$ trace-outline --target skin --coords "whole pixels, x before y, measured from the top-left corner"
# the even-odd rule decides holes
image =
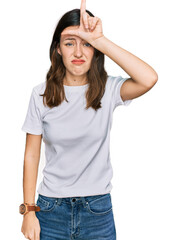
[[[71,85],[75,86],[79,85],[83,85],[87,83],[87,79],[86,74],[90,68],[91,63],[94,53],[94,48],[89,43],[77,36],[69,35],[62,35],[60,41],[60,47],[58,50],[58,52],[62,57],[63,62],[66,68],[66,75],[64,79],[64,85]],[[71,61],[75,59],[82,59],[86,62],[80,65],[73,64]],[[78,26],[71,26],[66,29],[67,30],[71,30],[78,29]]]
[[[70,85],[82,85],[86,83],[86,73],[90,66],[91,60],[93,56],[93,48],[95,48],[102,52],[110,58],[126,72],[131,77],[124,82],[120,90],[120,94],[123,100],[133,99],[145,93],[151,89],[157,81],[158,76],[153,68],[136,56],[115,44],[103,35],[101,19],[89,16],[86,11],[86,0],[81,0],[81,7],[80,9],[81,13],[80,26],[66,28],[62,33],[62,40],[63,40],[64,35],[69,35],[75,38],[70,46],[66,46],[63,41],[61,41],[60,49],[58,49],[58,53],[62,54],[63,60],[67,70],[67,74],[64,83]],[[35,195],[38,167],[40,156],[41,143],[42,135],[34,135],[27,133],[26,136],[26,141],[24,165],[23,185],[24,195],[24,202],[31,203],[35,203]],[[34,212],[29,212],[24,216],[21,230],[25,237],[31,240],[40,240],[40,224]],[[87,62],[79,66],[71,64],[71,60],[75,58],[83,58]],[[89,43],[93,46],[91,48],[85,45],[81,40],[85,40],[85,42]]]

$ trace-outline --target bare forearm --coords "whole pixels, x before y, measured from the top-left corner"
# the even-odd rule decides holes
[[[34,158],[27,158],[24,160],[23,175],[23,192],[24,202],[27,203],[35,203],[35,196],[36,186],[38,171],[38,160]]]
[[[104,36],[100,38],[99,38],[93,42],[92,41],[92,46],[94,47],[106,55],[110,58],[122,68],[133,80],[138,82],[146,86],[147,86],[152,83],[152,82],[158,78],[158,76],[154,69],[142,60],[126,50],[117,45]]]

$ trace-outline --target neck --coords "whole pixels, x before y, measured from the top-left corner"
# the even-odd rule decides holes
[[[87,79],[86,74],[83,76],[84,75],[80,76],[76,76],[70,75],[66,73],[65,78],[64,76],[63,83],[64,85],[73,86],[77,86],[84,85],[88,83]]]

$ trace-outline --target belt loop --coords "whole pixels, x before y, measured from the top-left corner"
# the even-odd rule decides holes
[[[81,197],[81,198],[84,208],[86,207],[88,203],[87,202],[85,199],[85,197]]]
[[[57,205],[60,205],[62,201],[62,198],[57,198],[56,201]]]

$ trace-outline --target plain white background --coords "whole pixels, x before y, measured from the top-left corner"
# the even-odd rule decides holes
[[[177,227],[177,155],[176,151],[177,129],[176,70],[176,63],[177,50],[176,46],[177,38],[175,34],[176,20],[175,1],[168,1],[116,0],[87,0],[87,9],[102,20],[104,35],[118,45],[137,56],[155,69],[158,74],[158,82],[149,92],[133,100],[129,106],[119,106],[114,113],[110,146],[112,166],[114,175],[112,180],[113,188],[111,193],[118,240],[168,240],[177,240]],[[80,0],[50,1],[39,0],[24,1],[20,0],[14,1],[1,1],[0,15],[1,42],[0,46],[1,58],[1,91],[0,95],[1,103],[1,172],[0,176],[1,190],[1,238],[6,239],[21,240],[25,238],[21,232],[22,217],[19,213],[19,206],[23,200],[22,180],[23,176],[23,163],[26,135],[21,129],[26,113],[32,88],[39,83],[45,80],[46,74],[50,66],[49,49],[57,22],[64,13],[75,8],[80,8]],[[127,73],[109,58],[105,56],[105,67],[109,75],[128,77]],[[44,146],[42,143],[42,149],[37,188],[42,178],[42,169],[44,165]]]

